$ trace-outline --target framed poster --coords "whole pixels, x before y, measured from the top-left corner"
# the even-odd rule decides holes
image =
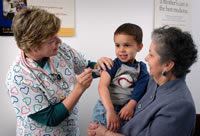
[[[61,28],[58,34],[60,36],[73,36],[75,35],[74,22],[74,7],[75,1],[73,0],[60,0],[56,1],[50,0],[0,0],[0,35],[2,36],[13,35],[12,31],[11,30],[12,20],[14,16],[19,10],[25,6],[35,7],[42,8],[48,11],[49,12],[53,13],[61,19]]]
[[[74,36],[75,32],[74,26],[74,10],[75,0],[27,0],[27,5],[29,6],[33,6],[45,9],[50,12],[53,13],[61,19],[61,28],[58,34],[60,36]]]
[[[191,31],[191,14],[192,10],[191,6],[192,6],[191,0],[154,0],[154,28],[157,28],[166,25],[177,27],[185,31]]]
[[[27,4],[26,0],[0,0],[0,35],[3,36],[12,36],[13,34],[11,30],[11,28],[12,20],[14,16],[17,12],[18,11],[22,8],[27,5]]]

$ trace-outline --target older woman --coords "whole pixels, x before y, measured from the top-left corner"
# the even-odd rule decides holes
[[[138,103],[135,112],[134,117],[130,121],[124,122],[126,124],[121,128],[119,129],[117,133],[110,131],[97,123],[90,123],[88,130],[88,135],[91,136],[95,135],[98,136],[119,136],[123,135],[130,136],[192,136],[194,131],[195,125],[195,117],[196,113],[194,104],[193,99],[185,81],[186,74],[190,72],[189,67],[196,61],[197,55],[197,50],[192,38],[190,34],[186,32],[182,32],[180,29],[173,27],[166,27],[155,29],[152,34],[152,42],[150,46],[149,53],[145,59],[148,63],[151,77],[147,87],[147,91],[143,97]]]
[[[34,8],[22,8],[13,19],[13,30],[16,42],[21,52],[11,67],[10,67],[6,81],[7,88],[14,108],[16,112],[17,124],[17,130],[16,135],[27,135],[32,136],[39,135],[48,136],[52,135],[61,136],[71,135],[76,136],[80,135],[78,124],[78,111],[77,102],[81,96],[90,85],[92,81],[92,72],[91,68],[97,68],[96,63],[87,60],[79,53],[68,45],[61,41],[57,34],[60,28],[61,23],[59,18],[45,10]],[[103,57],[99,63],[104,66],[102,62],[110,63]]]

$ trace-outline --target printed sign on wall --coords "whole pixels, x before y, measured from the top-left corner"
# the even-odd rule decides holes
[[[191,8],[191,0],[154,0],[154,28],[157,28],[166,25],[178,27],[185,31],[191,31]]]
[[[14,16],[19,10],[25,6],[32,6],[45,9],[46,10],[52,13],[53,13],[61,19],[61,28],[58,34],[60,35],[58,36],[74,36],[75,32],[74,23],[75,18],[74,17],[74,11],[75,1],[73,0],[55,0],[57,1],[51,0],[0,0],[0,35],[6,36],[9,35],[13,35],[11,28],[12,20]]]

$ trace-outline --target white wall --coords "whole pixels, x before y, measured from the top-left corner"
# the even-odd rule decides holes
[[[102,56],[108,56],[112,58],[115,58],[113,39],[113,33],[118,26],[123,23],[128,22],[135,23],[139,25],[143,28],[144,36],[144,41],[143,39],[144,46],[143,50],[137,55],[137,59],[143,60],[147,53],[150,43],[150,35],[152,30],[153,22],[153,0],[97,0],[77,0],[75,12],[76,18],[75,22],[76,34],[74,37],[62,37],[63,41],[69,44],[74,48],[84,53],[87,58],[92,60],[96,60]],[[15,134],[16,123],[15,114],[9,99],[6,93],[4,82],[5,82],[5,76],[9,66],[14,59],[17,54],[19,50],[17,48],[13,37],[0,37],[0,44],[1,48],[0,53],[1,64],[0,73],[0,104],[0,110],[1,108],[0,117],[1,117],[0,124],[0,134],[3,136],[14,136]],[[88,123],[91,119],[92,110],[95,103],[98,98],[97,88],[98,80],[99,79],[95,79],[90,87],[80,100],[80,120],[81,136],[86,136],[86,130]],[[200,92],[198,92],[200,87],[199,83],[200,71],[200,60],[192,67],[192,71],[187,77],[188,86],[191,90],[196,106],[197,112],[200,113]],[[199,9],[200,1],[198,0],[192,0],[193,4],[192,17],[192,34],[195,41],[200,49],[200,33],[199,29],[200,19],[199,20],[200,7]]]

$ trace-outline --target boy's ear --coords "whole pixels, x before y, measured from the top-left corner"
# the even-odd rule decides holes
[[[140,52],[143,47],[143,44],[142,43],[138,45],[138,48],[137,52]]]

